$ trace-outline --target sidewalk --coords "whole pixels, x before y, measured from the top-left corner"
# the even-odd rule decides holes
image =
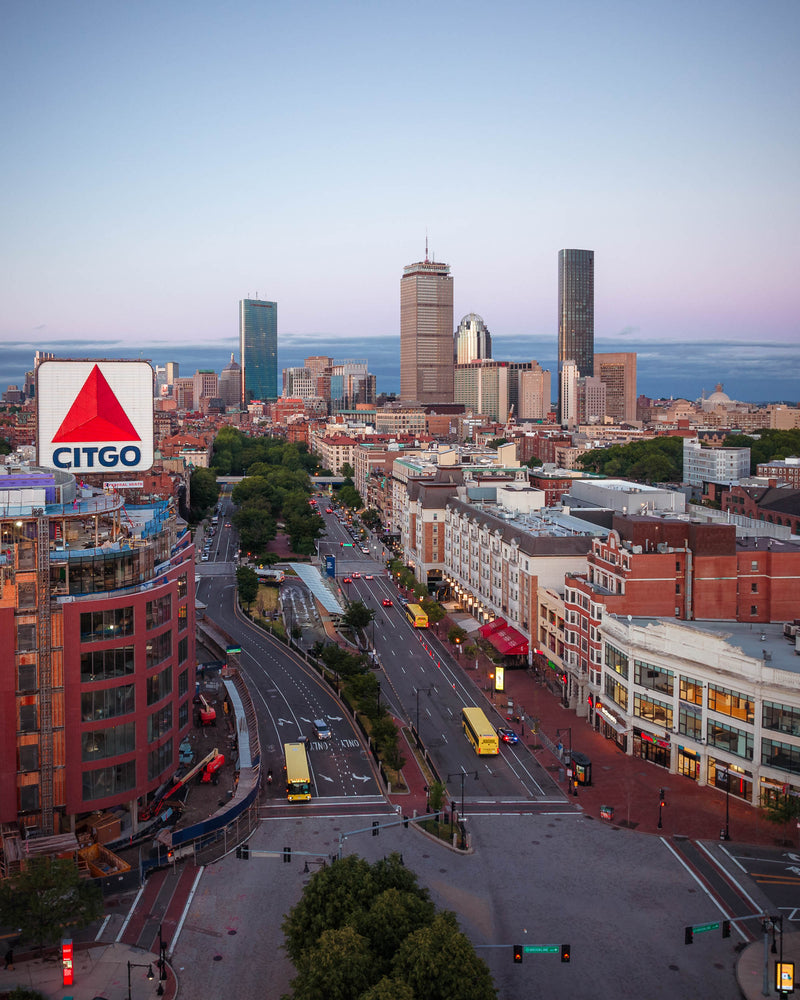
[[[13,971],[0,969],[0,993],[19,987],[38,991],[50,1000],[61,1000],[66,997],[74,997],[116,1000],[128,996],[128,976],[130,971],[130,1000],[151,1000],[158,995],[159,979],[158,956],[127,945],[99,943],[77,946],[74,955],[74,986],[64,986],[60,959],[52,951],[43,958],[16,956]],[[174,973],[167,962],[163,996],[168,1000],[174,1000],[179,990]],[[153,979],[147,978],[152,969]]]

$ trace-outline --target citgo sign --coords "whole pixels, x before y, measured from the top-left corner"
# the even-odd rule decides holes
[[[154,374],[149,362],[137,361],[46,360],[39,365],[36,375],[36,394],[38,407],[37,460],[39,465],[67,470],[80,474],[146,471],[152,467],[154,455],[153,389]]]

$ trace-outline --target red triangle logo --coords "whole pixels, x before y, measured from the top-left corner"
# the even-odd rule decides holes
[[[134,427],[99,368],[95,364],[53,439],[53,443],[73,443],[91,441],[118,441],[141,440]]]

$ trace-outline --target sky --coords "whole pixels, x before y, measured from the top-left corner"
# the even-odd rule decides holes
[[[258,297],[278,301],[279,366],[311,353],[365,357],[379,349],[389,377],[399,364],[399,282],[403,266],[430,254],[452,266],[455,321],[473,310],[484,317],[497,347],[510,345],[507,360],[556,358],[557,254],[563,246],[595,249],[595,349],[637,349],[664,381],[648,394],[693,395],[667,380],[667,372],[692,367],[706,390],[727,379],[705,363],[745,358],[779,397],[800,398],[796,365],[800,331],[800,166],[798,129],[800,6],[795,0],[611,1],[603,2],[350,2],[136,2],[33,0],[4,5],[0,47],[0,120],[5,154],[0,161],[0,383],[14,353],[53,346],[114,343],[138,353],[181,351],[236,346],[239,298]]]

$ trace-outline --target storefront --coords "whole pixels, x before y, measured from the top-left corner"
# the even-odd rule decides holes
[[[668,769],[670,765],[671,751],[671,743],[669,739],[656,736],[646,731],[634,727],[633,732],[633,755]]]
[[[678,773],[695,781],[699,781],[700,775],[700,755],[697,753],[682,746],[678,746],[678,754],[677,769]]]
[[[601,702],[597,700],[596,707],[596,719],[599,731],[608,739],[613,740],[621,750],[627,751],[628,735],[628,730],[624,722],[620,719]]]
[[[709,757],[708,762],[708,784],[726,793],[746,801],[752,801],[753,789],[753,780],[752,773],[735,764]]]

